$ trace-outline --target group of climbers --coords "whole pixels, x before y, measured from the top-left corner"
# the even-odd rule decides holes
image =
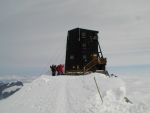
[[[63,75],[64,73],[64,65],[62,64],[60,64],[56,66],[57,65],[54,65],[50,66],[50,68],[52,72],[52,76],[55,76],[57,71],[57,75]]]

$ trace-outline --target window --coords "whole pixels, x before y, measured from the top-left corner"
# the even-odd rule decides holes
[[[70,59],[73,60],[74,60],[74,55],[70,55]]]
[[[94,35],[93,40],[97,40],[98,38],[99,37],[95,36]]]
[[[88,57],[85,55],[82,56],[84,60],[85,59]]]
[[[82,36],[86,36],[86,33],[84,32],[81,33]]]
[[[86,61],[87,63],[87,57],[88,56],[84,55],[82,57],[85,63]]]
[[[86,38],[86,33],[84,32],[82,32],[81,35],[82,38]]]
[[[84,48],[86,48],[86,43],[83,43],[82,46]]]

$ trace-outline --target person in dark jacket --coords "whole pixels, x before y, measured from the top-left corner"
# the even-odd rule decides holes
[[[52,72],[52,76],[55,76],[56,74],[56,65],[51,65],[53,66],[50,66]]]

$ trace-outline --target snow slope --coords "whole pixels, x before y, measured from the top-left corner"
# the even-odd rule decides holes
[[[120,78],[124,81],[126,86],[127,96],[132,100],[137,103],[141,102],[147,104],[150,109],[150,76],[136,75],[126,75],[124,76],[120,76]],[[150,113],[150,111],[148,112]]]
[[[147,104],[140,102],[135,102],[131,100],[133,104],[125,102],[124,97],[128,96],[127,95],[125,82],[122,79],[113,77],[109,78],[103,75],[103,74],[94,73],[89,75],[83,76],[58,76],[52,77],[54,76],[43,75],[31,83],[27,84],[19,91],[10,97],[4,100],[0,101],[0,113],[148,113],[148,108]],[[98,84],[98,86],[101,92],[104,103],[103,101],[103,104],[98,93],[94,80],[94,76],[95,76]]]

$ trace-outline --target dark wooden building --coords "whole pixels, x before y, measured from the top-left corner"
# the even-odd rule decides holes
[[[70,30],[69,29],[67,38],[66,53],[65,69],[65,73],[74,72],[85,72],[89,71],[104,70],[105,72],[106,58],[103,58],[103,56],[98,40],[98,31],[91,30],[79,28],[75,28],[75,29]]]

